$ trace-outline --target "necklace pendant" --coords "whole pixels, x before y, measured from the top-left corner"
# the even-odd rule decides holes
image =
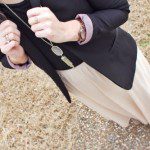
[[[52,52],[58,56],[62,56],[63,54],[63,52],[61,48],[57,46],[52,46],[51,48]]]
[[[73,68],[74,68],[74,66],[72,62],[65,56],[63,56],[62,55],[61,60],[64,62],[69,66]]]

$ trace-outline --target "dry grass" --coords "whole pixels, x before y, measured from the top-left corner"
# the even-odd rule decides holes
[[[33,65],[28,71],[19,71],[4,69],[1,65],[0,74],[0,145],[0,149],[3,150],[53,150],[58,149],[62,150],[71,149],[81,150],[88,149],[126,149],[137,149],[139,150],[150,149],[150,127],[142,125],[141,123],[131,120],[131,124],[127,129],[123,129],[116,124],[110,121],[110,122],[106,120],[95,112],[86,107],[73,97],[73,103],[70,105],[65,99],[52,80],[42,71]],[[149,0],[132,0],[131,3],[132,12],[129,20],[124,26],[125,29],[132,34],[147,58],[150,62],[150,4]]]

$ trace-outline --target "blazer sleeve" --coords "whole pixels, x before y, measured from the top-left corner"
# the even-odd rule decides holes
[[[14,69],[9,63],[7,59],[6,55],[0,52],[0,61],[4,67],[10,69]]]
[[[87,14],[91,20],[93,24],[93,33],[91,39],[97,38],[96,37],[101,35],[102,33],[106,33],[111,31],[123,24],[128,20],[128,16],[130,12],[129,6],[130,8],[130,6],[127,0],[87,0],[89,4],[90,4],[94,11],[93,13]]]

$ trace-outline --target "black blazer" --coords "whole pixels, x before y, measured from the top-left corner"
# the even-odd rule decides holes
[[[119,86],[127,90],[132,88],[135,71],[136,66],[137,50],[137,46],[135,41],[131,35],[119,27],[121,25],[127,21],[130,12],[129,7],[129,3],[125,0],[65,0],[61,1],[55,0],[41,0],[41,5],[44,6],[49,7],[61,21],[66,21],[74,19],[77,14],[82,13],[88,14],[92,21],[94,29],[92,37],[90,41],[84,45],[80,45],[76,42],[70,42],[55,44],[59,46],[63,49],[68,50],[77,56],[85,62],[94,68],[105,76]],[[62,92],[65,96],[68,101],[71,102],[69,94],[65,86],[54,69],[50,65],[46,60],[43,53],[36,50],[37,49],[30,51],[25,49],[28,54],[35,64],[42,69],[51,76]],[[5,56],[0,60],[5,67],[11,68],[8,63]],[[24,35],[22,36],[27,40],[23,40],[22,43],[25,48],[28,43],[32,44],[28,38]],[[36,2],[38,0],[31,0],[32,2]],[[41,60],[39,63],[39,59]]]

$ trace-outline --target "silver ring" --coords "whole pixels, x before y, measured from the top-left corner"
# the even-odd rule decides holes
[[[9,40],[9,35],[7,35],[9,34],[5,35],[6,42],[7,44],[11,42],[10,38]]]

